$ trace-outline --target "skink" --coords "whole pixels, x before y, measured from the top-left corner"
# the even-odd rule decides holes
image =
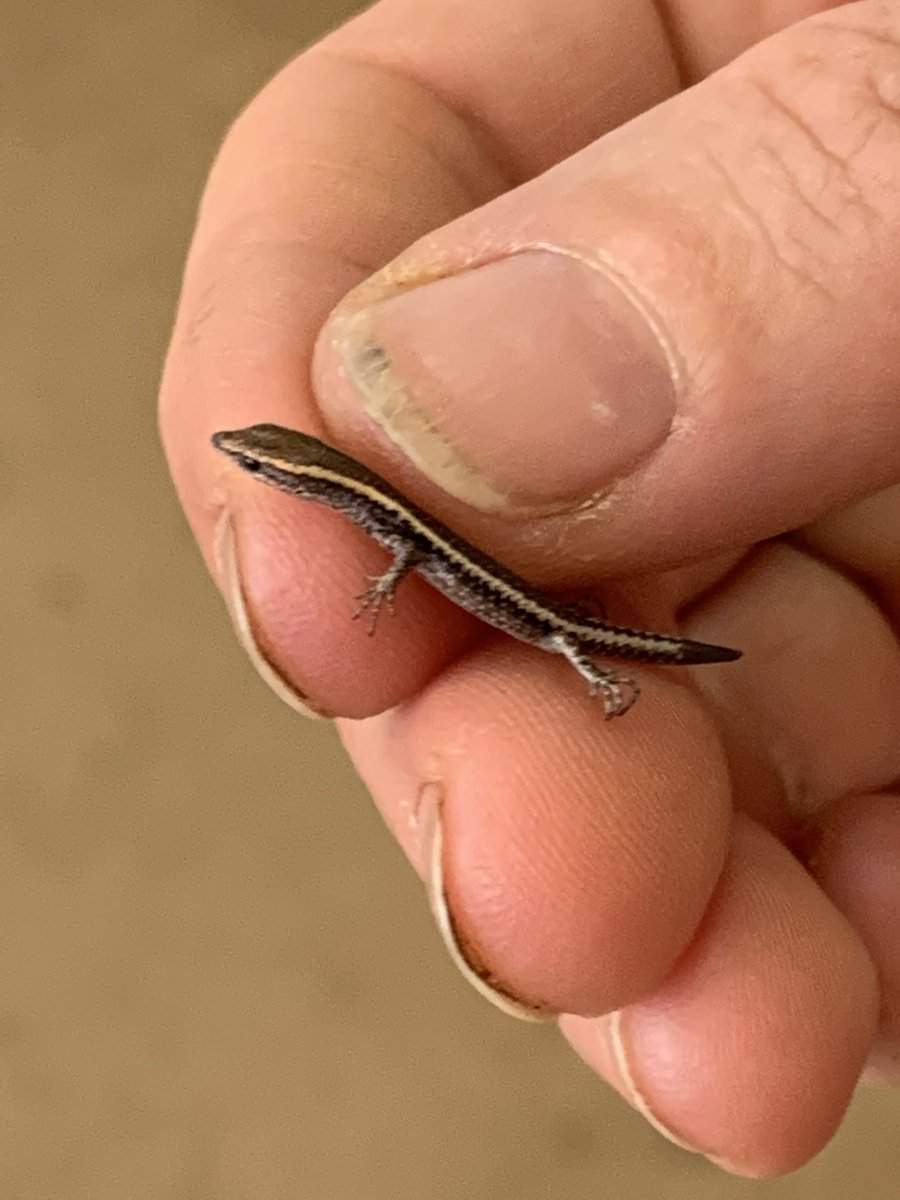
[[[314,437],[271,424],[257,424],[241,430],[217,432],[211,439],[214,447],[266,483],[286,493],[323,504],[344,514],[394,556],[391,567],[356,598],[360,601],[355,617],[368,610],[373,633],[382,602],[392,613],[395,591],[406,574],[414,570],[453,602],[490,625],[526,643],[565,657],[587,682],[591,696],[602,694],[606,719],[624,714],[640,692],[635,681],[596,665],[594,656],[660,664],[683,665],[732,661],[740,657],[739,650],[614,625],[593,616],[576,604],[557,602],[441,523],[360,462]]]

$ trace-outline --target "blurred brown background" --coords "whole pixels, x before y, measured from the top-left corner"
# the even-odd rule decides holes
[[[5,0],[0,15],[0,379],[0,626],[3,630],[0,754],[0,1195],[15,1200],[336,1197],[514,1198],[680,1197],[890,1197],[900,1178],[900,1102],[890,1094],[861,1095],[838,1141],[813,1166],[786,1180],[752,1185],[734,1181],[658,1138],[572,1059],[553,1033],[505,1020],[466,989],[439,950],[418,884],[378,821],[326,724],[308,725],[277,704],[243,660],[175,504],[155,435],[155,390],[195,203],[211,156],[231,117],[284,61],[352,7],[346,0],[156,0],[148,5],[82,0],[52,6]]]

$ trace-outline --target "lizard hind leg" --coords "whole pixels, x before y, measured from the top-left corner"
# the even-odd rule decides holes
[[[564,656],[567,660],[587,682],[590,696],[602,695],[606,720],[623,715],[631,708],[639,696],[640,690],[635,680],[618,674],[612,670],[599,668],[591,657],[584,653],[576,643],[562,635],[554,635],[546,647]]]

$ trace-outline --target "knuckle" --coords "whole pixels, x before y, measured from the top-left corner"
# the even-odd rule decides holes
[[[800,23],[747,54],[720,77],[729,125],[708,149],[707,166],[717,176],[725,202],[757,244],[763,244],[791,287],[801,287],[824,312],[838,307],[836,289],[863,256],[873,262],[890,255],[900,213],[900,7],[893,3],[856,4]],[[751,131],[740,152],[731,144],[734,126]]]
[[[749,56],[737,74],[736,86],[743,91],[743,104],[756,110],[757,148],[795,214],[792,222],[770,221],[770,230],[789,230],[790,239],[805,238],[804,252],[831,262],[835,251],[851,239],[858,255],[861,242],[871,244],[893,226],[900,211],[900,10],[896,4],[861,4],[800,23]],[[805,213],[805,221],[796,220],[796,205]]]

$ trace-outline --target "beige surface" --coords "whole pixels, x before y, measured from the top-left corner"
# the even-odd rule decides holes
[[[749,1191],[653,1135],[566,1053],[551,1031],[520,1026],[496,1015],[459,982],[437,947],[417,883],[378,822],[326,725],[308,725],[277,705],[243,661],[175,506],[155,437],[154,392],[193,208],[213,148],[231,116],[276,67],[334,18],[340,7],[255,0],[156,0],[148,5],[81,0],[50,6],[3,0],[0,124],[2,415],[0,419],[0,620],[4,629],[0,757],[0,1197],[168,1198],[395,1197],[455,1198],[738,1197]],[[900,1174],[899,1103],[892,1095],[862,1097],[840,1139],[814,1166],[787,1180],[749,1188],[767,1197],[893,1197]]]

